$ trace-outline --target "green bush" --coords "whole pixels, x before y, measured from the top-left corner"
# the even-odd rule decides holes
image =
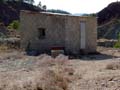
[[[120,42],[117,42],[114,46],[114,48],[120,48]]]
[[[18,20],[14,20],[13,22],[9,24],[8,29],[14,29],[18,30],[19,28],[19,21]]]
[[[120,33],[119,31],[118,37],[118,41],[115,43],[114,48],[120,48]]]

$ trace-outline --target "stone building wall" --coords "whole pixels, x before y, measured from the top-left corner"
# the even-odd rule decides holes
[[[56,46],[61,47],[65,47],[65,51],[68,53],[79,54],[80,52],[80,33],[80,21],[85,21],[86,23],[86,52],[95,52],[96,50],[96,41],[97,37],[96,28],[96,18],[90,17],[81,17],[75,16],[61,15],[57,14],[43,13],[39,13],[26,11],[22,11],[21,14],[21,27],[20,27],[22,38],[21,42],[21,46],[22,48],[26,48],[29,42],[30,44],[30,48],[33,49],[41,51],[41,53],[43,53],[47,51],[50,51],[51,47]],[[45,36],[43,39],[39,39],[38,36],[38,29],[40,28],[44,28],[45,30]]]
[[[95,52],[97,47],[97,19],[93,17],[89,17],[88,19],[86,31],[87,35],[86,34],[86,38],[87,48],[86,46],[87,52]]]

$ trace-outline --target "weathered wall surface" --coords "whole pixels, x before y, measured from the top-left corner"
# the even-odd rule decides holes
[[[66,34],[65,40],[65,44],[66,52],[67,50],[69,54],[70,53],[77,54],[79,52],[80,46],[80,39],[79,35],[80,37],[80,32],[79,19],[78,17],[67,17],[66,24],[66,32],[65,36]]]
[[[40,50],[42,52],[49,50],[50,50],[50,47],[57,46],[64,47],[65,39],[65,18],[60,16],[52,15],[39,14],[35,13],[31,13],[28,15],[25,13],[21,13],[22,15],[21,22],[24,22],[22,23],[21,24],[21,30],[25,30],[23,31],[22,32],[22,37],[23,35],[22,42],[22,47],[28,47],[26,46],[29,41],[30,43],[30,48],[33,49]],[[38,28],[45,28],[45,38],[43,39],[39,39],[38,36]]]
[[[89,22],[87,22],[87,26],[86,33],[87,33],[86,38],[87,38],[86,40],[87,48],[86,46],[87,52],[95,52],[97,47],[97,19],[94,17],[89,17],[87,21]]]
[[[85,51],[90,52],[95,52],[96,50],[96,41],[97,37],[96,26],[96,18],[90,17],[79,17],[73,16],[61,15],[47,14],[43,13],[25,12],[21,12],[21,28],[20,26],[22,38],[21,42],[21,46],[22,48],[26,48],[28,43],[30,42],[30,48],[33,49],[39,50],[42,52],[50,51],[50,48],[54,46],[56,46],[65,47],[65,51],[68,53],[79,54],[80,52],[80,33],[80,21],[85,21],[86,23],[86,47]],[[45,28],[45,30],[46,34],[44,39],[39,39],[38,36],[38,28]]]
[[[80,32],[81,34],[80,30],[81,32],[80,23],[81,21],[85,22],[86,26],[85,24],[86,28],[85,26],[86,42],[85,40],[86,46],[84,47],[87,47],[83,50],[87,53],[92,52],[96,52],[97,44],[97,21],[95,17],[80,17],[70,16],[72,17],[67,17],[66,24],[66,30],[65,45],[66,49],[68,52],[72,52],[72,53],[76,54],[80,53],[81,41],[80,43],[81,38],[80,40],[81,37],[80,34],[81,36]]]

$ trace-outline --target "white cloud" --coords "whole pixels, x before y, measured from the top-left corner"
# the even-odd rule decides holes
[[[35,0],[36,4],[40,1],[43,2],[41,3],[46,5],[48,9],[60,9],[65,10],[72,13],[95,13],[99,11],[105,7],[110,3],[114,1],[117,1],[115,0]]]

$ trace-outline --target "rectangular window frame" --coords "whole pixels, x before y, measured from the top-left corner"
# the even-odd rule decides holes
[[[46,35],[46,29],[44,28],[38,28],[38,39],[40,40],[41,39],[45,39]]]

